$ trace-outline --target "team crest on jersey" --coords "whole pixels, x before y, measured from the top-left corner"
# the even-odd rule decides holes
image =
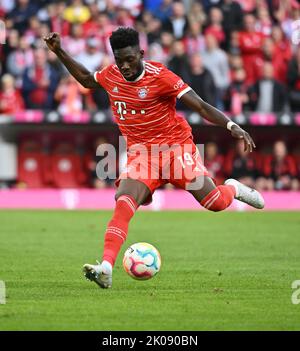
[[[143,99],[147,96],[148,92],[146,88],[142,88],[138,90],[138,96],[142,99]]]

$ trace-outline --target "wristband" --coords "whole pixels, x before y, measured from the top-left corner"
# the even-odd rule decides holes
[[[237,125],[236,126],[238,125],[232,121],[230,121],[228,122],[226,128],[227,126],[227,129],[231,131],[233,125]]]

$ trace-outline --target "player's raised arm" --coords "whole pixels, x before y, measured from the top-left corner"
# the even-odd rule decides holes
[[[80,84],[86,88],[90,88],[91,89],[95,88],[99,88],[99,83],[96,82],[94,78],[93,73],[89,72],[84,66],[77,62],[67,53],[62,49],[60,39],[60,34],[53,32],[43,38],[47,45],[50,50],[54,52],[70,73]]]
[[[253,140],[250,135],[239,126],[235,123],[231,121],[228,117],[219,110],[204,101],[192,90],[191,90],[183,95],[180,99],[186,106],[193,110],[197,112],[204,118],[213,123],[222,127],[227,128],[231,131],[232,136],[239,139],[243,139],[245,147],[244,146],[245,151],[251,151],[256,147]]]

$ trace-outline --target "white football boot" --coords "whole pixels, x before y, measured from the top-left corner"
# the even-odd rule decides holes
[[[88,280],[93,281],[100,287],[104,289],[109,288],[111,288],[112,284],[112,269],[111,265],[107,262],[104,261],[101,265],[97,260],[97,264],[96,265],[86,264],[83,266],[83,271],[84,275]]]
[[[236,196],[234,197],[238,200],[243,202],[255,208],[259,209],[263,209],[265,204],[264,200],[261,194],[257,191],[256,190],[249,187],[234,179],[229,179],[225,181],[225,185],[233,185],[236,191]]]

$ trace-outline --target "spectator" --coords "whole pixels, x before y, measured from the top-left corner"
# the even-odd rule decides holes
[[[278,80],[286,84],[287,82],[287,70],[288,64],[291,59],[292,55],[292,51],[290,42],[289,41],[286,37],[282,29],[279,25],[274,25],[272,31],[272,37],[274,44],[274,49],[273,56],[281,58],[285,65],[285,72],[282,72],[282,77],[280,76]]]
[[[198,23],[201,28],[203,27],[206,22],[207,18],[206,14],[203,8],[202,3],[193,1],[191,4],[190,9],[188,15],[188,20],[189,24],[196,23]]]
[[[240,55],[241,53],[239,41],[239,32],[237,31],[233,31],[230,33],[229,42],[226,43],[228,52],[228,54],[233,55]]]
[[[48,64],[45,50],[41,48],[35,50],[34,55],[34,63],[29,67],[25,71],[23,77],[23,86],[22,88],[25,100],[26,107],[30,109],[49,109],[53,108],[54,93],[58,83],[58,77],[56,73],[52,67]]]
[[[88,90],[80,85],[72,76],[69,75],[62,79],[57,88],[55,92],[54,98],[58,101],[58,106],[57,111],[62,115],[77,115],[81,113],[83,109],[83,94],[87,94]]]
[[[104,58],[103,50],[101,50],[101,44],[97,38],[95,37],[91,37],[86,40],[86,49],[79,54],[75,59],[79,62],[91,72],[95,72],[102,64],[102,62]]]
[[[263,74],[262,78],[257,81],[254,85],[249,88],[250,105],[251,109],[259,112],[263,112],[267,113],[275,111],[275,112],[279,112],[283,111],[286,107],[286,96],[285,87],[279,82],[274,79],[274,70],[271,62],[265,62],[263,66]]]
[[[37,11],[37,7],[34,2],[29,2],[29,0],[17,0],[16,5],[12,11],[8,13],[8,18],[12,20],[14,28],[18,30],[20,34],[21,33],[24,33],[28,26],[28,24],[29,18],[35,15]]]
[[[83,30],[85,37],[90,37],[95,36],[98,34],[99,26],[98,18],[100,14],[99,6],[98,6],[97,2],[94,2],[89,4],[90,17],[89,20],[83,23]]]
[[[162,0],[160,3],[160,5],[157,9],[152,12],[154,16],[160,20],[163,23],[169,19],[172,14],[172,10],[173,2],[172,0]]]
[[[173,35],[171,33],[167,32],[162,32],[161,35],[161,45],[163,49],[164,54],[169,60],[170,54],[171,56],[172,49],[175,39]]]
[[[215,7],[210,8],[209,19],[209,24],[207,28],[205,29],[204,33],[205,35],[209,35],[209,34],[213,36],[217,39],[218,43],[220,46],[224,43],[225,39],[225,34],[222,26],[223,16],[222,12],[219,8]]]
[[[66,7],[63,13],[63,15],[64,19],[70,23],[84,23],[88,21],[91,15],[88,7],[84,5],[82,0],[72,0],[70,6]]]
[[[257,9],[257,16],[258,18],[255,27],[256,27],[256,31],[262,33],[264,36],[269,37],[271,36],[272,28],[272,20],[270,16],[269,12],[266,6],[262,5],[264,6],[259,6]]]
[[[205,157],[204,162],[207,169],[209,171],[213,178],[216,182],[216,184],[223,184],[225,179],[224,172],[224,156],[219,153],[217,144],[213,142],[210,142],[205,145]]]
[[[286,1],[280,0],[279,5],[277,9],[273,7],[274,16],[281,27],[287,38],[293,43],[293,39],[296,39],[295,45],[299,44],[298,43],[297,35],[297,29],[295,32],[295,28],[297,28],[297,22],[300,16],[300,7],[298,1],[294,0],[290,1]],[[275,4],[276,6],[276,1]]]
[[[115,14],[115,22],[117,26],[129,27],[133,27],[134,25],[134,19],[131,15],[129,9],[122,7],[118,7]]]
[[[258,179],[257,184],[257,188],[263,190],[299,190],[299,182],[296,178],[297,174],[297,170],[296,165],[294,160],[288,153],[286,144],[282,141],[278,141],[274,143],[273,151],[273,155],[266,157],[264,162],[263,173],[264,177]]]
[[[147,42],[141,42],[142,47],[146,49],[147,48],[147,44],[157,43],[159,40],[161,32],[161,22],[159,19],[155,18],[151,12],[145,12],[141,15],[141,21],[136,22],[136,27],[142,37],[139,39],[143,39],[143,35],[147,34],[147,39],[146,37]]]
[[[283,84],[286,84],[288,61],[282,53],[276,47],[272,38],[268,38],[264,40],[263,51],[263,58],[265,61],[269,61],[272,63],[274,74],[274,78],[278,81]],[[262,61],[262,65],[263,67],[263,63]]]
[[[60,33],[62,37],[68,36],[70,33],[71,26],[70,22],[66,21],[64,18],[64,12],[66,8],[66,4],[62,1],[58,1],[57,3],[50,3],[48,7],[48,12],[50,27],[52,32],[56,32]]]
[[[1,11],[3,15],[10,12],[11,11],[12,11],[15,6],[15,0],[2,0],[0,6]]]
[[[109,110],[110,112],[110,105],[109,98],[107,92],[103,89],[94,89],[89,91],[89,92],[86,96],[86,102],[87,106],[90,111]],[[98,68],[102,69],[110,64],[108,56],[105,56],[102,63],[102,66]]]
[[[49,64],[57,74],[58,77],[61,77],[66,74],[66,69],[62,64],[58,58],[52,51],[48,50],[47,55],[47,60]]]
[[[190,67],[189,84],[192,89],[205,101],[214,106],[216,105],[216,88],[213,77],[209,70],[204,67],[202,59],[200,54],[193,54],[190,59]]]
[[[256,0],[235,0],[236,2],[240,4],[241,7],[243,12],[247,14],[252,13],[254,12],[257,4],[256,5]]]
[[[6,74],[1,77],[0,104],[0,114],[8,114],[13,115],[13,114],[22,110],[25,108],[23,99],[20,93],[15,87],[15,82],[13,76],[8,74]]]
[[[185,81],[188,79],[189,75],[189,65],[188,58],[186,54],[183,42],[181,40],[177,40],[173,43],[172,48],[172,55],[170,59],[168,64],[168,68],[183,79]]]
[[[81,24],[77,23],[76,23],[71,26],[71,31],[70,36],[63,38],[63,44],[66,49],[70,54],[70,55],[74,57],[80,54],[80,53],[84,51],[85,47],[85,42],[83,28]]]
[[[173,34],[176,39],[182,39],[185,34],[186,34],[188,27],[188,21],[183,3],[179,2],[174,2],[172,5],[172,13],[171,17],[166,19],[163,24],[163,29]]]
[[[259,173],[258,172],[259,166],[254,154],[254,153],[249,154],[244,151],[244,143],[242,140],[238,140],[234,151],[229,151],[225,158],[224,167],[225,172],[228,177],[236,179],[246,185],[253,188],[255,183],[255,180]]]
[[[140,15],[142,8],[142,0],[113,0],[113,2],[118,9],[122,8],[128,11],[129,15],[134,18],[138,17]]]
[[[299,111],[300,107],[300,47],[298,47],[295,54],[289,63],[288,68],[287,78],[288,84],[289,94],[289,98],[290,106],[292,111],[295,112]]]
[[[245,83],[246,75],[245,70],[241,67],[234,70],[232,76],[232,82],[227,91],[225,98],[226,106],[226,110],[231,112],[233,115],[237,115],[241,114],[244,110],[248,108],[249,99],[248,92],[248,88]]]
[[[20,36],[17,30],[13,29],[10,29],[6,31],[6,45],[0,45],[0,56],[1,60],[3,57],[3,69],[5,72],[6,68],[7,58],[10,53],[18,49],[20,41]]]
[[[23,36],[24,37],[25,37],[27,42],[31,45],[33,45],[35,42],[37,37],[39,37],[39,29],[41,25],[41,23],[37,17],[38,16],[33,16],[29,18],[29,23],[28,27]]]
[[[160,62],[166,65],[167,63],[168,58],[167,54],[166,56],[162,47],[159,43],[151,43],[148,50],[148,54],[147,56],[149,60],[156,61]]]
[[[235,1],[231,0],[224,0],[221,6],[221,8],[223,15],[223,23],[222,23],[224,31],[226,38],[226,43],[225,47],[228,49],[229,48],[229,44],[231,33],[234,31],[239,31],[242,29],[243,23],[243,12],[239,3]]]
[[[19,47],[11,52],[8,56],[7,59],[7,71],[11,74],[19,81],[22,77],[26,68],[27,68],[33,64],[33,51],[25,37],[21,37],[19,41]]]
[[[160,5],[161,7],[162,0],[145,0],[143,1],[144,5],[144,10],[149,12],[154,13],[159,10]]]
[[[255,18],[252,14],[247,14],[244,18],[244,23],[245,29],[239,33],[239,47],[241,51],[244,67],[246,71],[246,83],[250,85],[254,83],[259,78],[260,74],[260,65],[262,57],[262,47],[264,38],[263,34],[255,31]]]
[[[183,41],[185,46],[186,51],[188,55],[191,55],[204,51],[205,47],[205,41],[204,37],[201,32],[201,24],[198,22],[190,22],[188,32],[186,36]]]
[[[218,43],[215,37],[210,34],[205,35],[206,43],[206,50],[202,54],[204,66],[210,71],[214,79],[215,84],[217,89],[216,92],[216,107],[224,111],[224,104],[223,102],[224,94],[230,83],[230,79],[228,59],[226,54],[223,50],[219,48]]]
[[[233,78],[234,71],[240,69],[244,69],[243,61],[241,56],[237,54],[232,54],[228,57],[230,68],[230,77]]]

